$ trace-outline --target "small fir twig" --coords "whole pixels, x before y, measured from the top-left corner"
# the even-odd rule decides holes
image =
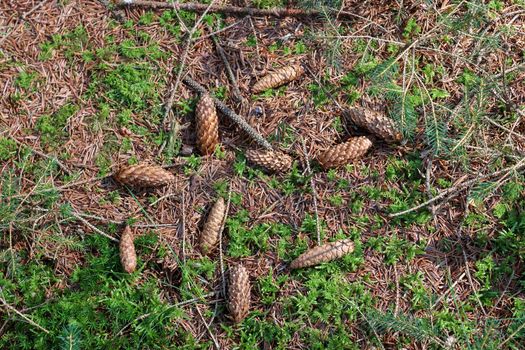
[[[280,18],[287,17],[318,17],[325,19],[326,10],[283,8],[277,8],[263,9],[248,7],[242,7],[227,5],[214,5],[209,8],[209,12],[214,13],[222,13],[231,15],[250,16],[268,16]],[[177,10],[181,10],[197,12],[203,12],[207,10],[208,5],[204,4],[191,2],[185,3],[176,3],[155,1],[139,0],[121,0],[116,5],[123,7],[147,7],[157,9],[164,9],[173,8]],[[339,18],[349,18],[358,17],[355,14],[345,11],[340,11],[337,13]],[[327,9],[335,12],[337,9]]]
[[[47,334],[50,334],[49,330],[48,330],[37,323],[22,313],[12,306],[7,303],[4,299],[0,297],[0,301],[4,307],[11,311],[15,313],[30,324],[38,328]]]
[[[318,196],[314,180],[312,171],[310,165],[309,157],[307,152],[305,140],[303,138],[302,142],[304,157],[305,157],[306,169],[308,176],[310,176],[310,185],[312,192],[314,212],[315,216],[316,224],[317,243],[320,247],[321,243],[320,224],[319,218],[317,198]]]
[[[234,122],[262,147],[269,150],[272,150],[272,147],[269,142],[265,140],[263,136],[247,123],[245,119],[234,112],[229,108],[221,101],[213,96],[211,96],[217,108],[226,116]],[[183,80],[189,87],[201,94],[209,94],[207,90],[202,86],[191,78],[186,76]]]

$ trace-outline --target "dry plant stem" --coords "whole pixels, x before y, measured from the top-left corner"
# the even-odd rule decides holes
[[[211,35],[211,38],[215,46],[216,50],[221,58],[225,67],[227,75],[232,87],[233,96],[236,102],[242,102],[243,98],[238,86],[236,78],[233,72],[230,64],[222,47],[219,42],[218,38],[214,35]],[[211,26],[207,26],[211,34],[213,32]]]
[[[216,295],[216,292],[212,292],[199,297],[197,297],[177,303],[170,306],[168,307],[171,308],[178,307],[194,303],[198,301],[202,301],[205,298],[211,297]],[[121,336],[125,330],[135,322],[145,319],[153,314],[151,313],[146,313],[136,318],[136,319],[129,323],[124,326],[117,334],[117,336]]]
[[[230,207],[231,201],[231,195],[232,191],[231,187],[231,183],[230,183],[227,203],[226,206],[225,212],[221,226],[219,230],[219,256],[221,273],[222,285],[222,294],[225,299],[226,297],[226,281],[224,265],[223,251],[222,240],[222,236],[225,225],[228,215]]]
[[[475,184],[479,181],[490,178],[496,177],[501,175],[506,176],[511,172],[515,171],[519,171],[525,167],[525,158],[523,158],[513,166],[488,174],[482,175],[458,185],[454,186],[443,191],[436,196],[416,206],[406,210],[400,212],[389,214],[389,217],[397,217],[418,210],[427,206],[443,198],[456,193],[465,189]]]
[[[175,128],[176,120],[170,120],[175,117],[173,116],[172,109],[176,93],[181,80],[182,75],[191,44],[193,40],[193,36],[198,27],[202,21],[204,17],[210,8],[214,5],[215,0],[212,0],[210,4],[203,4],[204,9],[202,14],[193,27],[189,33],[186,41],[180,65],[178,69],[175,83],[171,91],[170,95],[166,104],[163,119],[164,121],[168,121],[170,129],[172,130],[171,138],[174,139],[176,135],[173,133],[178,132],[179,128]],[[173,8],[177,9],[175,3],[166,3],[169,8]],[[129,3],[120,2],[120,5]],[[161,147],[161,153],[163,148]]]
[[[47,334],[51,333],[49,331],[32,320],[22,313],[12,306],[7,303],[4,299],[0,297],[0,301],[4,307],[5,307],[9,310],[13,311],[15,313],[30,324],[38,328]]]
[[[216,349],[218,350],[222,349],[221,348],[215,336],[211,330],[209,326],[201,312],[198,306],[199,305],[195,305],[196,310],[205,326],[205,327],[213,342]]]
[[[55,156],[51,156],[45,153],[39,151],[29,146],[13,137],[12,138],[17,144],[21,146],[26,147],[39,156],[56,162],[56,163],[67,175],[71,175],[71,171]]]
[[[90,223],[88,221],[78,214],[74,212],[71,212],[71,216],[72,215],[79,220],[89,227],[94,231],[103,236],[115,242],[119,243],[119,240],[107,234],[96,227]]]
[[[234,122],[259,144],[260,146],[266,148],[264,149],[272,150],[272,146],[264,138],[264,137],[246,122],[244,118],[238,115],[229,108],[221,101],[211,95],[212,98],[217,108],[226,116]],[[183,82],[197,92],[201,94],[209,94],[207,90],[191,78],[187,76],[183,78]]]
[[[233,15],[263,16],[282,17],[310,17],[321,16],[325,14],[325,11],[296,9],[288,8],[282,8],[262,9],[247,7],[241,7],[225,5],[214,5],[209,8],[209,12],[214,13],[221,13]],[[207,4],[195,3],[191,2],[187,3],[175,3],[154,1],[134,0],[122,1],[122,0],[117,3],[118,6],[138,7],[148,7],[157,9],[172,8],[179,10],[198,12],[204,12],[207,8]],[[356,15],[341,10],[338,17],[345,18],[356,17]]]
[[[306,170],[310,179],[310,185],[312,190],[313,202],[315,216],[316,224],[317,243],[320,247],[321,243],[320,226],[318,208],[317,198],[318,196],[314,181],[313,174],[311,170],[309,158],[307,153],[305,140],[303,138],[302,142],[306,165]]]
[[[466,270],[466,275],[470,285],[473,291],[480,308],[484,315],[487,316],[487,314],[476,290],[474,287],[473,281],[470,273],[470,269],[468,263],[468,259],[464,248],[462,248],[462,251],[464,259]]]

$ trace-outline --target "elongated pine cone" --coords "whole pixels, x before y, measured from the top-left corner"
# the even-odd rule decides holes
[[[294,64],[294,65],[283,67],[273,72],[268,74],[263,77],[253,85],[252,90],[253,93],[259,93],[265,90],[283,85],[296,79],[300,77],[304,72],[304,68],[299,64]]]
[[[216,202],[213,206],[209,214],[203,229],[200,240],[200,246],[203,253],[209,253],[214,249],[217,244],[219,237],[219,232],[223,219],[225,215],[225,205],[224,200],[221,196]]]
[[[203,155],[209,155],[213,153],[219,143],[218,124],[218,118],[215,105],[213,100],[208,94],[202,94],[196,108],[196,123],[197,141],[199,149]]]
[[[119,244],[120,256],[121,263],[123,268],[127,273],[131,273],[135,271],[137,262],[137,258],[133,239],[133,235],[131,230],[129,226],[126,226],[122,233]]]
[[[265,150],[255,150],[254,149],[246,151],[246,157],[248,161],[254,164],[264,168],[271,172],[284,172],[288,171],[291,167],[292,163],[292,158],[288,155],[284,153],[279,151]]]
[[[230,280],[228,294],[228,306],[234,322],[239,323],[245,318],[248,313],[250,305],[251,295],[249,277],[247,270],[240,264],[230,268]]]
[[[352,137],[346,142],[337,145],[318,155],[317,160],[324,169],[338,167],[346,164],[352,160],[357,159],[365,155],[366,153],[372,145],[371,140],[365,136]]]
[[[355,124],[357,127],[365,129],[371,133],[384,140],[387,142],[400,142],[402,139],[402,135],[396,128],[394,121],[381,113],[366,108],[356,107],[348,110],[348,116],[351,122]]]
[[[175,178],[173,174],[156,165],[144,164],[139,164],[135,165],[121,167],[115,176],[116,180],[121,183],[133,187],[155,187],[162,186],[174,181]]]
[[[292,261],[290,268],[294,269],[312,266],[325,262],[332,261],[352,252],[354,249],[354,243],[349,239],[342,240],[315,247],[307,251]]]

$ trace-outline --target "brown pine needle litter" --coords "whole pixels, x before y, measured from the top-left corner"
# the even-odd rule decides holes
[[[0,1],[0,50],[0,233],[2,289],[0,308],[7,313],[0,332],[0,348],[101,347],[117,342],[123,348],[140,347],[291,348],[370,346],[389,348],[400,342],[408,349],[434,345],[438,348],[465,348],[483,336],[486,343],[519,349],[525,340],[522,314],[525,298],[520,286],[523,268],[516,214],[524,208],[525,95],[524,40],[525,14],[517,1],[447,2],[447,6],[430,6],[424,1],[345,3],[321,16],[294,3],[272,2],[278,8],[260,9],[260,2],[213,1],[44,1]],[[438,319],[445,310],[457,323],[421,329],[430,320]],[[326,263],[352,246],[336,247],[341,234],[354,239],[355,251]],[[92,311],[95,321],[75,316],[86,308]],[[494,321],[488,331],[482,321],[488,314]],[[291,67],[300,61],[306,72]],[[479,288],[495,292],[485,296]],[[467,306],[468,318],[460,313]]]
[[[248,272],[240,263],[230,269],[230,276],[228,292],[228,307],[232,318],[235,323],[243,322],[242,321],[247,315],[249,311],[251,299],[251,290]]]
[[[127,224],[123,231],[121,236],[119,245],[120,255],[121,264],[124,271],[128,273],[131,273],[135,271],[137,262],[137,258],[134,243],[134,237],[130,228]]]
[[[122,184],[132,187],[141,188],[157,187],[167,185],[175,180],[175,176],[171,173],[159,166],[148,164],[138,164],[134,165],[124,166],[119,169],[115,175],[115,179]]]
[[[295,269],[313,266],[324,262],[328,262],[339,258],[354,251],[354,243],[350,238],[315,247],[302,254],[290,263],[290,269]]]
[[[210,253],[215,249],[218,242],[219,236],[219,231],[226,212],[225,201],[221,196],[215,203],[211,209],[202,231],[200,239],[200,248],[203,253]]]

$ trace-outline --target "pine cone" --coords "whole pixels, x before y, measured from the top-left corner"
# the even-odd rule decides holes
[[[213,100],[208,94],[203,94],[200,99],[197,105],[195,114],[196,116],[196,122],[197,142],[200,150],[203,155],[209,155],[213,153],[219,143],[218,124],[218,119],[215,105]]]
[[[121,183],[133,187],[156,187],[165,185],[175,180],[175,178],[173,174],[156,165],[144,164],[140,164],[136,165],[125,166],[119,169],[115,177],[116,180]]]
[[[268,89],[277,87],[283,85],[296,79],[300,77],[304,72],[304,68],[299,64],[283,67],[273,72],[266,75],[254,84],[252,88],[252,92],[256,94]]]
[[[247,315],[249,310],[251,297],[249,277],[247,270],[240,264],[231,268],[230,271],[229,297],[228,306],[233,319],[237,323],[241,322]]]
[[[284,172],[288,171],[291,167],[292,163],[292,158],[288,155],[284,153],[279,151],[263,150],[252,150],[254,149],[246,151],[246,157],[248,161],[254,164],[262,167],[266,169],[271,172]]]
[[[348,119],[358,127],[363,128],[380,138],[388,142],[400,142],[402,139],[402,135],[396,128],[393,120],[378,112],[372,110],[359,107],[348,109]]]
[[[219,237],[219,232],[225,213],[225,205],[224,200],[221,196],[216,202],[212,208],[209,214],[206,222],[203,229],[200,240],[200,245],[201,249],[204,253],[208,253],[212,251],[215,247],[218,241]]]
[[[127,273],[131,273],[135,271],[137,262],[137,258],[133,239],[133,235],[131,230],[129,226],[126,226],[123,231],[121,235],[119,246],[121,263],[123,268]]]
[[[292,269],[307,267],[334,260],[354,251],[354,243],[349,239],[342,240],[315,247],[307,251],[291,262],[290,267]]]
[[[338,167],[346,164],[352,160],[359,158],[366,154],[366,153],[372,145],[371,140],[365,136],[356,137],[350,138],[347,142],[339,144],[318,155],[317,160],[324,169]]]

